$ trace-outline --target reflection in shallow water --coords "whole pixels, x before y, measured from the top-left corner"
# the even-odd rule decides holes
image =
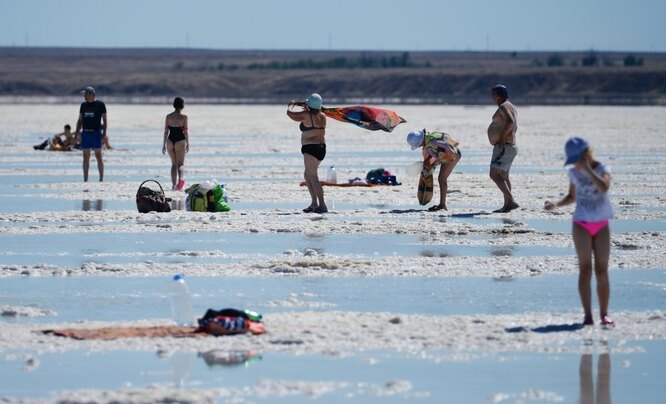
[[[445,258],[450,257],[454,257],[455,255],[446,250],[437,253],[431,250],[422,250],[419,255],[422,257],[431,257],[429,258],[436,257]]]
[[[515,225],[522,222],[520,222],[520,221],[508,218],[502,218],[501,220],[503,224],[510,225]]]
[[[202,358],[208,367],[219,366],[227,367],[232,366],[247,365],[253,362],[259,361],[263,358],[260,353],[254,351],[244,350],[225,350],[216,349],[204,352],[199,352],[196,357]],[[171,377],[175,387],[184,388],[194,368],[195,357],[192,352],[182,351],[176,351],[169,356],[169,364],[171,368]]]
[[[204,352],[199,352],[198,356],[202,358],[208,366],[232,366],[249,364],[249,363],[261,360],[262,358],[261,354],[253,351],[235,350],[228,351],[216,349]]]
[[[83,199],[82,201],[82,205],[81,210],[84,211],[102,211],[104,208],[104,202],[102,199],[98,199],[94,201],[94,205],[92,200],[88,199]]]
[[[173,198],[170,202],[169,201],[171,210],[178,210],[182,211],[186,210],[185,205],[185,200],[181,198],[182,199]]]
[[[491,248],[490,254],[493,256],[498,257],[509,257],[513,255],[513,247],[509,246],[504,246],[500,247],[495,247]]]
[[[591,354],[585,354],[581,355],[579,368],[580,384],[580,388],[579,403],[584,404],[609,404],[613,401],[611,400],[610,379],[610,356],[607,352],[599,355],[597,367],[597,376],[596,391],[595,389],[592,369],[593,365],[593,359]]]
[[[179,388],[183,388],[185,386],[185,382],[188,378],[192,370],[194,359],[191,352],[176,351],[178,352],[173,353],[169,359],[169,363],[172,370],[171,374],[173,379],[174,385]]]

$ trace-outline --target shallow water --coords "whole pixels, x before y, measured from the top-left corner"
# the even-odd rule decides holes
[[[81,186],[81,154],[32,151],[32,146],[77,115],[75,105],[0,105],[5,124],[0,129],[4,151],[0,160],[0,215],[29,214],[35,219],[2,220],[9,233],[0,233],[0,266],[84,267],[88,263],[117,265],[220,264],[215,276],[188,276],[197,314],[209,308],[242,307],[269,314],[327,310],[443,316],[563,313],[574,322],[581,320],[575,273],[526,277],[475,277],[475,267],[466,274],[449,277],[413,276],[420,268],[408,268],[412,276],[334,277],[271,276],[225,277],[224,264],[303,256],[314,250],[318,260],[358,257],[372,262],[374,257],[421,258],[495,257],[506,262],[518,257],[547,269],[550,259],[574,256],[573,248],[524,243],[504,246],[492,230],[506,227],[543,233],[570,234],[571,220],[567,213],[547,220],[541,212],[544,200],[556,198],[566,191],[566,173],[562,166],[562,147],[568,133],[582,133],[597,147],[599,159],[611,165],[614,183],[611,196],[619,218],[611,222],[612,233],[637,237],[666,231],[663,174],[666,162],[666,111],[662,108],[535,107],[521,109],[520,152],[512,170],[515,191],[522,209],[505,216],[487,215],[501,203],[501,195],[487,177],[490,149],[484,131],[495,107],[393,106],[410,121],[390,134],[367,133],[353,126],[334,122],[327,137],[329,152],[319,174],[336,164],[340,181],[361,176],[378,166],[390,170],[405,185],[382,190],[325,189],[332,213],[321,219],[330,223],[364,221],[391,223],[379,234],[346,231],[305,234],[294,232],[170,232],[163,237],[147,236],[131,215],[104,215],[109,212],[135,212],[135,190],[144,179],[155,178],[165,186],[170,184],[168,158],[160,154],[162,121],[170,107],[108,104],[114,150],[105,153],[105,185]],[[274,352],[231,352],[225,365],[209,365],[194,352],[178,352],[169,357],[152,352],[122,351],[39,353],[40,348],[0,352],[0,397],[44,397],[61,390],[143,388],[156,384],[191,389],[235,388],[236,399],[252,402],[384,402],[388,401],[423,402],[591,402],[590,393],[600,402],[661,402],[664,395],[664,340],[607,341],[603,338],[587,342],[594,347],[633,346],[633,353],[610,353],[611,370],[608,387],[596,368],[603,355],[586,356],[555,353],[428,352],[423,358],[394,350],[296,355]],[[230,201],[239,221],[255,220],[269,214],[285,230],[307,217],[316,229],[315,216],[293,215],[307,205],[307,190],[295,186],[303,178],[297,126],[285,118],[282,106],[196,106],[188,107],[193,147],[186,160],[188,184],[214,178],[229,185]],[[168,318],[167,276],[76,276],[20,277],[20,269],[0,280],[0,305],[36,307],[57,312],[54,316],[18,318],[0,317],[0,325],[44,325],[85,320],[128,321]],[[449,212],[423,214],[414,197],[414,181],[406,176],[406,168],[419,158],[404,145],[404,135],[414,126],[449,131],[461,141],[463,157],[450,179]],[[628,270],[611,268],[611,312],[663,310],[666,297],[663,249],[657,245],[652,249],[622,251],[624,264],[632,263],[632,252],[650,256],[645,268]],[[415,222],[474,226],[484,232],[441,236],[438,242],[408,234],[400,227]],[[245,395],[240,390],[270,381],[278,385]],[[645,140],[626,150],[626,133]],[[291,390],[289,382],[326,382]],[[200,216],[184,214],[178,220],[196,222]],[[134,225],[131,232],[119,231],[127,219]],[[91,162],[91,181],[97,181],[95,161]],[[35,234],[12,234],[17,227]],[[58,220],[60,211],[73,219]],[[295,396],[275,394],[292,391]]]
[[[103,263],[122,264],[148,260],[157,263],[175,263],[236,262],[252,256],[277,256],[289,251],[305,253],[309,250],[333,256],[375,257],[392,256],[412,257],[423,256],[455,257],[460,256],[512,256],[573,255],[573,248],[542,246],[475,246],[455,244],[455,236],[450,240],[442,240],[438,245],[428,245],[419,237],[407,235],[344,235],[334,234],[313,236],[295,233],[287,234],[267,234],[187,232],[169,234],[169,237],[147,237],[139,233],[82,233],[34,235],[0,234],[0,243],[5,248],[0,257],[0,264],[11,265],[34,265],[44,263],[62,266],[80,266],[86,263]],[[481,240],[484,238],[466,236],[466,240]],[[34,246],[26,251],[27,244]]]
[[[562,220],[555,220],[531,218],[517,220],[515,219],[506,219],[490,217],[485,215],[453,214],[453,215],[440,219],[444,222],[460,222],[471,223],[479,225],[487,225],[491,224],[500,225],[510,225],[521,224],[528,228],[541,232],[564,233],[571,233],[572,223],[570,219]],[[666,231],[666,221],[662,220],[643,220],[621,219],[614,219],[610,221],[610,228],[612,233],[651,232],[662,232]]]
[[[367,402],[399,401],[404,402],[594,402],[598,403],[625,402],[658,403],[666,392],[666,384],[652,385],[649,381],[666,377],[662,361],[666,348],[665,342],[646,342],[635,343],[647,352],[642,355],[610,354],[555,354],[506,353],[498,355],[474,353],[461,357],[452,352],[431,352],[434,356],[449,359],[439,360],[420,359],[386,351],[370,351],[344,357],[317,355],[292,356],[283,354],[246,351],[218,352],[218,364],[207,353],[176,352],[167,357],[161,357],[154,352],[70,352],[66,354],[48,353],[30,356],[38,360],[38,366],[29,371],[23,370],[24,360],[7,360],[0,362],[0,377],[4,382],[0,388],[0,396],[46,398],[51,393],[64,390],[138,388],[157,385],[183,389],[228,389],[240,395],[241,388],[250,389],[270,383],[309,382],[330,385],[303,391],[294,390],[288,395],[251,396],[252,402],[311,402],[315,397],[324,402],[338,402],[352,399]],[[17,351],[16,356],[31,354]]]
[[[490,314],[512,314],[544,311],[573,312],[572,321],[578,321],[577,275],[545,275],[528,278],[441,278],[419,277],[310,278],[288,277],[274,279],[226,277],[186,277],[193,295],[193,306],[200,317],[209,308],[237,307],[250,309],[265,313],[297,310],[338,310],[368,312],[392,312],[406,314],[451,315]],[[73,322],[81,320],[126,321],[150,318],[170,318],[167,294],[170,277],[38,277],[8,278],[2,280],[3,292],[0,296],[0,305],[20,305],[52,310],[58,314],[54,317],[20,318],[5,318],[1,321],[22,322]],[[664,308],[665,299],[666,271],[644,270],[616,270],[611,273],[613,292],[612,307],[630,311],[659,310]]]

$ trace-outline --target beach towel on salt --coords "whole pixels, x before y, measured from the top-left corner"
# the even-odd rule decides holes
[[[206,337],[212,335],[198,331],[197,327],[175,326],[151,326],[149,327],[108,327],[89,329],[62,329],[40,330],[39,333],[81,340],[112,340],[122,338],[163,338],[170,337],[181,338]]]
[[[77,329],[41,330],[36,332],[44,334],[65,337],[82,340],[112,340],[122,338],[164,338],[169,337],[184,338],[243,334],[248,332],[257,335],[266,333],[262,320],[262,315],[250,310],[240,310],[228,308],[220,310],[209,309],[198,322],[199,327],[175,326],[125,327],[107,327],[92,329]]]
[[[345,183],[337,183],[326,181],[320,181],[321,186],[326,186],[349,187],[371,187],[376,186],[381,184],[373,184],[361,181],[357,181]],[[301,186],[305,186],[307,182],[303,181],[298,184]]]

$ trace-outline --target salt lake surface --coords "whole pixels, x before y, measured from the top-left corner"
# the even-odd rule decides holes
[[[188,183],[213,179],[226,184],[231,213],[196,213],[183,210],[183,193],[169,190],[174,212],[140,215],[133,204],[137,186],[145,179],[156,179],[168,188],[168,158],[160,154],[163,120],[169,106],[108,105],[112,150],[105,153],[105,183],[97,183],[94,161],[89,184],[81,182],[81,154],[34,151],[31,147],[77,117],[76,105],[0,105],[5,124],[1,127],[0,204],[0,396],[7,401],[36,400],[240,402],[535,402],[539,401],[662,402],[666,341],[666,200],[663,177],[666,162],[666,109],[647,107],[519,107],[518,156],[512,170],[514,193],[521,208],[509,214],[489,214],[501,204],[501,195],[486,176],[490,149],[484,132],[494,108],[434,106],[391,106],[408,120],[391,134],[369,132],[337,122],[328,122],[328,154],[320,172],[335,164],[340,181],[362,176],[380,166],[397,175],[400,187],[325,188],[330,215],[307,215],[299,211],[308,204],[307,191],[298,185],[303,173],[298,131],[280,106],[192,106],[185,109],[190,118],[191,150],[186,159]],[[570,236],[570,209],[548,214],[542,208],[544,201],[559,198],[566,190],[566,171],[562,168],[564,140],[574,134],[588,137],[598,158],[612,167],[613,181],[611,196],[617,216],[612,223],[611,312],[618,325],[613,329],[580,326],[581,315],[576,288],[577,268]],[[167,283],[173,273],[184,273],[192,290],[196,312],[225,307],[251,308],[264,314],[268,334],[190,340],[176,339],[80,341],[35,333],[41,329],[168,324]],[[403,142],[407,131],[423,128],[452,132],[462,143],[463,157],[449,180],[448,212],[427,213],[415,200],[416,179],[408,176],[406,167],[419,158]]]

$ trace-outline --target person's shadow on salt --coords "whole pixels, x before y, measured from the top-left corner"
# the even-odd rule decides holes
[[[593,366],[593,359],[591,354],[585,354],[581,355],[579,370],[580,384],[579,403],[584,404],[611,404],[610,377],[610,356],[607,352],[599,355],[597,367],[597,377],[596,390],[595,392],[593,374],[592,370]]]
[[[537,327],[529,328],[522,326],[515,327],[505,328],[505,332],[511,333],[526,332],[546,333],[561,332],[571,332],[581,330],[586,326],[582,323],[571,323],[569,324],[555,324]]]
[[[490,215],[490,213],[485,211],[477,211],[479,212],[475,212],[461,213],[452,214],[449,216],[456,218],[473,218],[477,216]]]

